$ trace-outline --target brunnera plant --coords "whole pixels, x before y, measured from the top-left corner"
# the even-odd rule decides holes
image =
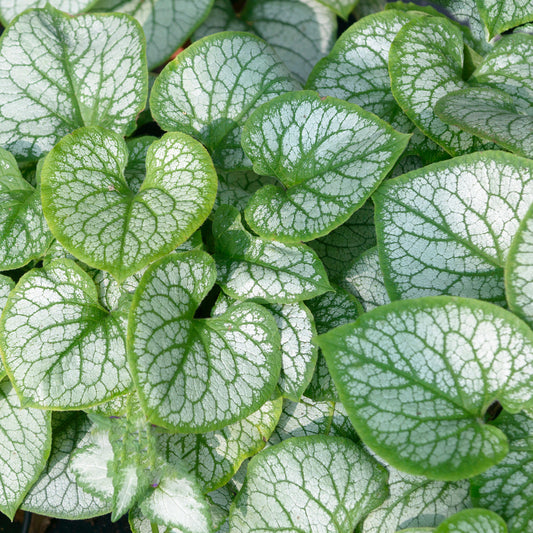
[[[356,533],[434,532],[533,533],[533,74],[533,7],[519,0],[436,0],[429,6],[373,0],[151,0],[0,1],[0,199],[0,511],[12,519],[18,509],[58,518],[81,519],[110,513],[113,521],[127,514],[133,533],[241,533],[270,531]]]

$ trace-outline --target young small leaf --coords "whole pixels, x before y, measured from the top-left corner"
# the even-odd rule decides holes
[[[339,533],[352,531],[357,523],[371,510],[381,503],[387,495],[386,472],[361,446],[343,438],[322,436],[293,438],[267,449],[253,458],[249,464],[245,483],[235,500],[230,513],[230,532],[243,532],[272,530],[277,531],[325,531]]]
[[[18,158],[34,160],[50,150],[65,135],[82,126],[102,126],[123,135],[130,130],[137,114],[143,109],[147,95],[147,75],[143,35],[140,26],[130,17],[121,14],[69,16],[49,7],[24,12],[0,37],[0,118],[4,125],[0,133],[0,145],[9,150]]]
[[[319,337],[318,343],[322,349],[343,403],[358,434],[369,447],[393,466],[410,473],[434,479],[453,481],[480,473],[502,460],[508,452],[508,443],[504,434],[496,427],[482,422],[489,406],[496,400],[508,411],[516,412],[533,404],[533,332],[514,315],[494,305],[474,300],[441,296],[394,302],[363,315],[353,324],[342,326]]]
[[[334,98],[321,99],[316,93],[306,91],[291,93],[277,97],[253,112],[243,128],[242,147],[253,162],[255,172],[277,177],[284,187],[266,186],[255,193],[245,211],[245,217],[251,228],[261,236],[287,242],[308,241],[327,234],[347,220],[371,195],[407,146],[409,136],[398,133],[387,124],[359,107]]]
[[[434,533],[508,533],[507,527],[503,519],[496,514],[486,509],[465,509],[447,519],[436,528]]]
[[[88,274],[70,260],[54,260],[44,269],[34,269],[23,276],[12,293],[0,321],[0,347],[5,357],[6,369],[18,392],[26,403],[48,408],[63,409],[76,409],[103,402],[126,391],[132,384],[127,366],[125,340],[126,318],[123,312],[108,312],[99,305],[96,287]]]
[[[146,158],[146,176],[138,192],[126,182],[125,171],[128,154],[125,143],[118,135],[100,128],[83,128],[63,139],[48,155],[42,170],[42,189],[43,209],[53,235],[75,256],[91,266],[108,271],[120,282],[154,260],[170,252],[183,242],[200,226],[210,213],[216,196],[217,178],[209,156],[202,146],[189,136],[179,133],[166,134],[149,147]]]
[[[214,215],[213,228],[216,249],[215,258],[217,264],[218,282],[226,293],[236,299],[254,298],[273,303],[293,303],[317,296],[331,289],[323,266],[313,249],[301,244],[290,245],[253,236],[243,228],[240,214],[235,208],[228,206],[221,206]]]
[[[245,156],[240,145],[241,127],[253,109],[281,93],[299,88],[287,69],[264,41],[251,35],[237,32],[227,32],[207,37],[191,45],[164,68],[154,84],[150,99],[150,106],[155,119],[165,131],[182,131],[200,140],[211,152],[215,165],[224,170],[248,169],[252,166]],[[191,93],[195,95],[194,99],[190,98]]]
[[[138,389],[143,409],[153,423],[182,432],[205,432],[223,427],[254,412],[269,399],[277,383],[281,366],[279,333],[275,321],[267,310],[256,304],[248,302],[232,306],[223,315],[208,319],[195,319],[194,313],[215,282],[216,272],[214,261],[205,252],[193,251],[170,255],[155,263],[147,270],[134,296],[129,318],[128,353],[135,383]]]

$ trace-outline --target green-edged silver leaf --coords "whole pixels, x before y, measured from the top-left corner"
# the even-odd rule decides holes
[[[322,334],[338,326],[355,321],[360,314],[364,311],[359,303],[353,296],[343,289],[335,286],[335,290],[324,294],[308,301],[307,304],[314,317],[318,334]],[[305,395],[313,400],[322,401],[326,400],[333,401],[338,399],[338,395],[330,375],[324,358],[320,350],[314,374],[308,388],[305,390]]]
[[[389,56],[389,68],[392,92],[397,102],[411,120],[431,139],[453,155],[457,155],[488,148],[486,143],[455,127],[447,125],[436,116],[433,109],[438,100],[451,91],[466,88],[467,84],[462,79],[464,56],[464,46],[462,33],[454,23],[442,17],[419,17],[403,26],[399,31],[391,46]]]
[[[201,250],[170,255],[153,264],[144,275],[135,294],[130,312],[128,338],[128,354],[133,375],[145,413],[153,423],[182,432],[199,433],[221,428],[253,413],[270,398],[278,381],[281,365],[279,332],[272,315],[258,304],[247,302],[230,307],[223,315],[208,319],[195,319],[194,312],[215,283],[216,273],[214,260]]]
[[[462,479],[482,472],[503,459],[509,448],[505,434],[495,426],[484,423],[483,417],[492,403],[497,400],[507,411],[516,412],[533,404],[533,332],[517,317],[495,305],[470,299],[441,296],[394,302],[364,314],[354,323],[333,330],[318,339],[343,403],[358,434],[373,451],[393,466],[409,473],[447,481]]]
[[[21,15],[3,32],[0,42],[0,117],[3,125],[0,135],[0,145],[9,150],[19,159],[36,159],[50,150],[65,135],[82,126],[101,126],[121,134],[130,133],[137,114],[143,109],[147,95],[147,76],[144,39],[139,23],[122,14],[69,16],[48,6],[43,9],[31,10]]]
[[[533,35],[525,34],[514,34],[502,37],[496,44],[491,52],[484,58],[482,63],[474,72],[469,81],[479,85],[487,85],[504,92],[511,96],[518,112],[533,116],[533,88],[531,84],[531,79],[533,75]]]
[[[219,430],[200,434],[173,434],[161,431],[157,435],[163,454],[169,463],[185,464],[196,477],[204,494],[215,490],[226,484],[233,476],[245,459],[254,455],[264,448],[278,422],[282,407],[282,398],[271,401],[267,401],[259,410],[245,418]]]
[[[500,303],[504,301],[503,269],[512,240],[525,213],[533,201],[533,161],[503,152],[487,151],[459,157],[428,166],[385,183],[375,194],[378,245],[385,282],[391,299],[412,298],[428,295],[448,294],[488,300]]]
[[[471,506],[469,494],[470,484],[467,479],[453,482],[431,480],[423,476],[416,476],[402,472],[389,465],[385,465],[389,473],[389,486],[390,494],[383,504],[368,515],[359,527],[358,533],[394,533],[399,530],[405,533],[403,529],[423,527],[435,527],[448,517],[455,513]]]
[[[533,115],[525,115],[517,111],[512,98],[505,93],[486,87],[473,87],[449,93],[438,101],[435,107],[435,112],[445,123],[453,125],[484,139],[491,140],[502,147],[525,157],[533,158]]]
[[[154,260],[170,252],[185,241],[204,221],[210,213],[216,196],[217,176],[207,151],[194,139],[181,133],[168,133],[151,145],[146,154],[146,177],[138,191],[134,188],[138,181],[130,167],[130,175],[125,172],[128,154],[125,142],[118,135],[100,128],[83,128],[62,139],[46,157],[41,180],[43,210],[52,232],[65,248],[89,265],[110,272],[118,281],[122,281]],[[129,176],[131,184],[126,181]]]
[[[510,309],[533,327],[533,203],[521,223],[513,239],[509,252],[505,269],[505,285],[508,305]]]
[[[109,312],[100,306],[96,287],[90,276],[71,260],[55,260],[42,269],[33,269],[22,277],[10,297],[0,321],[0,345],[7,371],[24,403],[44,408],[63,409],[77,409],[101,403],[125,392],[132,384],[127,366],[125,337],[127,316],[121,311]]]
[[[303,397],[299,402],[293,402],[289,400],[284,400],[281,416],[276,427],[269,440],[269,445],[274,445],[280,442],[294,437],[298,437],[320,435],[328,435],[331,427],[335,404],[330,401],[314,401],[308,398]]]
[[[508,529],[502,518],[495,513],[486,509],[466,509],[457,513],[444,521],[436,528],[434,533],[507,533]]]
[[[0,0],[0,20],[5,27],[18,15],[27,9],[34,8],[43,8],[48,4],[60,10],[74,15],[83,12],[89,8],[94,4],[96,0]]]
[[[213,4],[213,0],[112,0],[99,0],[93,7],[93,11],[102,12],[121,12],[135,17],[142,26],[146,39],[146,50],[148,69],[152,70],[169,59],[172,55],[187,39],[208,15]]]
[[[243,128],[242,147],[253,163],[255,173],[277,177],[283,187],[265,186],[253,195],[245,211],[246,220],[252,229],[261,236],[287,242],[308,241],[325,235],[348,220],[355,211],[362,206],[393,166],[408,144],[409,136],[397,132],[387,124],[358,106],[330,97],[323,99],[311,90],[280,95],[254,111]]]
[[[51,428],[51,415],[49,411],[27,408],[21,409],[20,403],[16,393],[9,381],[4,379],[0,384],[0,424],[2,428],[0,435],[0,510],[12,520],[16,511],[30,488],[36,482],[45,466],[50,452],[52,435]]]
[[[374,220],[374,207],[372,201],[368,201],[359,209],[343,224],[325,236],[307,243],[317,252],[324,265],[331,281],[339,283],[344,279],[347,266],[349,265],[365,251],[376,245],[376,238]]]
[[[74,452],[87,444],[90,430],[92,424],[84,413],[77,412],[73,413],[57,413],[52,420],[53,437],[51,450],[46,467],[37,481],[32,487],[22,503],[21,509],[51,517],[75,520],[93,517],[108,513],[111,509],[111,502],[103,500],[88,493],[76,482],[75,476],[70,469],[71,457]]]
[[[214,215],[213,229],[216,249],[215,257],[217,265],[218,281],[225,293],[236,299],[253,298],[272,303],[293,303],[317,296],[331,289],[324,267],[315,252],[304,244],[286,244],[254,236],[243,227],[240,214],[235,208],[228,206],[221,206]]]
[[[489,32],[489,39],[508,30],[528,22],[533,22],[533,7],[529,0],[475,0],[481,17],[485,25]]]
[[[390,303],[390,299],[387,292],[384,279],[379,260],[379,256],[377,246],[363,253],[349,268],[341,285],[356,297],[365,311],[369,311],[377,307]]]
[[[290,439],[268,449],[257,455],[250,461],[244,486],[235,499],[230,512],[230,529],[232,533],[259,531],[301,531],[346,533],[353,530],[356,524],[371,510],[380,504],[387,496],[387,472],[361,446],[349,440],[338,437],[316,436]]]
[[[3,310],[7,303],[10,291],[14,288],[15,284],[13,280],[9,277],[0,274],[0,315],[2,314]],[[0,380],[4,378],[6,374],[4,365],[2,359],[0,359]]]
[[[212,533],[212,521],[208,502],[202,493],[194,476],[174,465],[168,465],[165,469],[165,474],[160,483],[139,505],[141,511],[152,523],[178,529],[181,533]]]
[[[523,533],[533,530],[533,419],[522,413],[513,415],[503,412],[493,424],[503,431],[509,438],[509,453],[502,461],[471,481],[472,487],[472,497],[475,505],[483,506],[501,515],[507,522],[509,529],[509,533]]]
[[[154,84],[150,99],[150,105],[154,118],[164,130],[185,132],[200,140],[210,151],[216,166],[224,170],[249,169],[252,165],[245,156],[240,145],[241,128],[252,110],[279,94],[299,88],[286,67],[264,41],[249,34],[234,32],[226,32],[207,37],[191,45],[164,68]]]
[[[41,205],[40,190],[35,188],[23,178],[14,157],[8,152],[0,148],[0,270],[11,270],[23,266],[33,259],[38,259],[43,255],[53,239],[45,221]]]

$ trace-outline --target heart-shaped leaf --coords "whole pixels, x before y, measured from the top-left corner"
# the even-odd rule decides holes
[[[25,495],[38,478],[45,465],[50,452],[51,444],[51,413],[46,411],[34,409],[21,409],[19,400],[9,381],[4,379],[0,384],[0,424],[2,428],[0,435],[0,510],[12,520]]]
[[[165,62],[188,38],[207,16],[213,4],[213,0],[196,0],[192,2],[188,0],[151,0],[147,2],[143,0],[98,0],[93,7],[93,11],[100,12],[119,12],[128,14],[136,18],[142,26],[146,39],[146,52],[149,71],[154,69]]]
[[[289,245],[253,236],[242,225],[240,213],[234,207],[222,206],[215,214],[213,224],[216,248],[215,258],[217,264],[218,282],[226,293],[236,299],[254,298],[273,303],[291,303],[308,299],[331,290],[324,267],[313,250],[302,244]]]
[[[499,463],[480,475],[472,479],[472,497],[475,505],[485,507],[501,515],[507,521],[510,533],[524,533],[533,529],[533,419],[522,413],[514,415],[502,413],[493,424],[500,429],[508,436],[510,450],[507,456]]]
[[[23,501],[21,508],[27,511],[56,518],[64,518],[72,520],[88,518],[108,513],[111,508],[110,502],[96,497],[88,493],[77,483],[74,475],[70,470],[71,458],[74,451],[87,444],[89,432],[92,425],[84,413],[56,413],[52,421],[53,434],[51,451],[46,467]]]
[[[60,10],[74,15],[82,12],[88,9],[97,0],[0,0],[0,20],[5,27],[18,15],[24,11],[31,8],[40,8],[44,7],[48,4]]]
[[[392,167],[407,145],[409,136],[397,132],[384,122],[357,106],[334,98],[321,99],[315,92],[303,91],[280,96],[263,105],[250,116],[243,129],[242,142],[243,148],[254,164],[254,172],[277,177],[284,187],[265,186],[254,194],[245,211],[246,220],[252,229],[261,236],[287,242],[308,241],[324,235],[343,223],[366,201]]]
[[[411,298],[433,294],[449,294],[503,302],[504,298],[503,269],[512,239],[533,199],[533,161],[507,153],[488,151],[461,157],[427,166],[385,183],[375,194],[378,245],[383,272],[389,294],[392,299]]]
[[[182,432],[205,432],[223,427],[254,412],[269,399],[277,383],[281,366],[279,333],[275,321],[267,310],[255,303],[244,303],[233,306],[224,314],[210,319],[195,319],[194,313],[215,282],[216,272],[214,261],[205,252],[193,251],[167,256],[150,267],[143,277],[134,297],[129,319],[128,352],[133,374],[145,413],[153,423]]]
[[[450,124],[479,137],[496,142],[499,145],[519,155],[531,158],[533,157],[533,116],[518,113],[511,97],[493,89],[485,87],[469,88],[449,93],[438,101],[434,111],[445,123]]]
[[[533,327],[533,286],[532,281],[533,277],[533,203],[521,223],[519,228],[514,237],[508,255],[505,271],[505,283],[507,299],[510,309]]]
[[[283,531],[329,531],[337,533],[352,531],[361,518],[383,501],[387,494],[386,482],[387,476],[386,471],[358,445],[349,440],[338,437],[296,437],[267,449],[253,458],[249,464],[245,483],[235,500],[230,513],[230,530],[234,533],[266,530]]]
[[[466,509],[457,513],[440,524],[434,531],[434,533],[478,533],[508,533],[507,527],[503,519],[496,514],[486,509]]]
[[[394,302],[362,315],[355,323],[337,328],[320,337],[318,342],[324,354],[343,403],[357,432],[367,445],[390,464],[404,471],[434,479],[454,481],[480,473],[502,460],[508,452],[508,443],[504,434],[496,427],[483,423],[483,418],[490,405],[497,399],[507,411],[514,412],[533,404],[533,332],[514,315],[494,305],[474,300],[441,296]]]
[[[146,177],[138,191],[132,188],[139,180],[133,178],[131,186],[124,177],[128,153],[123,139],[114,133],[98,128],[83,128],[64,138],[47,156],[42,171],[42,190],[43,210],[53,234],[67,250],[89,265],[109,272],[120,282],[154,260],[170,252],[183,242],[201,225],[212,209],[216,195],[217,177],[208,154],[200,144],[189,136],[179,133],[167,134],[152,144],[146,155]]]
[[[143,109],[147,95],[147,75],[142,28],[131,18],[123,14],[69,16],[49,7],[25,12],[3,33],[0,42],[0,118],[4,125],[0,133],[0,144],[21,159],[36,159],[50,150],[65,135],[82,126],[102,126],[124,135],[130,130],[138,113]]]
[[[158,435],[158,440],[163,454],[169,463],[186,464],[195,475],[199,482],[203,492],[210,492],[226,484],[236,472],[244,460],[254,455],[264,448],[278,422],[281,413],[282,399],[266,402],[259,410],[245,418],[216,431],[199,434],[175,434],[161,431]]]
[[[253,109],[281,93],[298,88],[287,69],[264,41],[251,35],[235,32],[228,32],[207,37],[191,45],[164,68],[154,84],[150,99],[150,105],[154,118],[164,130],[185,132],[200,140],[211,152],[215,165],[225,170],[244,169],[251,168],[251,164],[245,156],[240,145],[241,127]],[[194,99],[189,98],[191,94],[195,95]]]
[[[52,240],[52,236],[48,229],[42,212],[40,192],[27,182],[22,176],[14,158],[10,153],[0,148],[0,270],[9,270],[18,268],[27,264],[30,260],[42,257]]]
[[[466,88],[467,84],[462,79],[464,55],[464,45],[461,31],[455,24],[442,17],[422,17],[405,24],[399,31],[391,46],[389,56],[389,68],[392,92],[399,105],[420,130],[452,155],[458,155],[489,147],[486,143],[455,127],[447,125],[436,116],[433,109],[438,100],[451,91]],[[417,89],[421,86],[425,87],[423,91]]]
[[[495,36],[515,27],[533,21],[533,9],[530,3],[526,0],[475,0],[482,19],[489,32],[489,38],[491,39]]]
[[[93,281],[87,273],[70,260],[54,260],[44,269],[34,269],[23,276],[10,296],[0,322],[0,345],[7,371],[24,403],[46,408],[76,409],[103,402],[122,393],[132,385],[126,361],[125,331],[127,318],[122,311],[108,312],[99,305],[97,291]]]

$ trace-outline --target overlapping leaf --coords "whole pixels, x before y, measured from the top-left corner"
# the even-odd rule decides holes
[[[49,6],[24,13],[3,33],[0,42],[0,115],[3,125],[0,135],[0,146],[9,150],[19,159],[36,159],[48,151],[65,135],[82,126],[98,125],[122,134],[131,131],[136,116],[144,106],[147,94],[147,75],[142,30],[132,18],[121,14],[99,15],[84,15],[72,18]]]
[[[20,409],[20,403],[14,390],[8,380],[4,379],[0,384],[0,422],[2,429],[0,436],[0,510],[12,520],[20,504],[28,491],[39,476],[46,464],[51,445],[51,413],[46,411],[34,409]]]
[[[215,213],[213,228],[216,248],[215,258],[217,264],[218,282],[226,293],[236,299],[256,298],[271,303],[291,303],[308,299],[328,291],[330,287],[324,267],[313,250],[302,244],[289,245],[253,236],[242,225],[240,214],[236,209],[229,206],[224,206]]]
[[[457,513],[443,522],[436,528],[434,533],[507,533],[507,528],[505,522],[496,514],[485,509],[467,509]]]
[[[237,533],[272,529],[276,531],[307,531],[344,533],[352,530],[362,517],[382,502],[386,495],[386,471],[358,445],[347,439],[322,436],[293,438],[270,448],[252,459],[248,467],[246,481],[241,491],[237,496],[230,512],[230,531]]]
[[[256,411],[271,395],[277,383],[281,366],[279,346],[280,342],[279,334],[275,321],[266,309],[254,303],[244,303],[233,306],[224,314],[210,319],[194,319],[194,313],[215,282],[216,272],[214,262],[206,253],[193,251],[167,256],[150,267],[145,274],[135,294],[129,321],[129,356],[134,378],[145,413],[152,422],[182,432],[205,432],[223,427]]]
[[[523,533],[533,529],[533,419],[522,413],[515,415],[504,413],[493,423],[508,436],[510,450],[507,456],[498,464],[472,480],[472,497],[475,505],[483,506],[501,515],[507,521],[510,533]]]
[[[442,296],[395,302],[362,315],[355,323],[338,328],[320,337],[319,342],[340,395],[356,430],[366,444],[389,463],[406,472],[442,480],[457,480],[482,472],[503,459],[508,451],[507,438],[497,427],[483,423],[483,415],[496,399],[511,413],[533,404],[533,332],[514,315],[488,303]]]
[[[240,146],[241,127],[253,109],[281,93],[298,88],[288,70],[264,41],[251,35],[235,32],[228,32],[207,37],[191,45],[163,70],[154,84],[150,100],[150,105],[154,118],[164,130],[185,132],[200,140],[210,151],[216,166],[225,170],[246,169],[251,167]]]
[[[482,19],[489,32],[489,39],[493,37],[517,26],[533,21],[533,8],[528,0],[475,0]]]
[[[203,222],[210,212],[215,200],[217,177],[207,152],[197,141],[182,133],[169,133],[151,145],[146,154],[146,177],[138,191],[135,187],[140,183],[133,166],[125,173],[128,154],[124,141],[114,133],[98,128],[84,128],[63,139],[46,158],[42,173],[42,189],[43,209],[52,232],[65,248],[89,265],[108,271],[120,282],[157,258],[171,251],[186,240]]]
[[[45,7],[48,3],[52,6],[65,12],[72,14],[76,14],[86,10],[98,0],[0,0],[0,19],[5,27],[18,15],[27,9],[34,8],[40,8]]]
[[[375,194],[378,241],[382,268],[391,299],[417,297],[432,294],[447,294],[471,297],[499,302],[504,301],[503,269],[512,239],[533,199],[533,165],[530,160],[502,152],[485,151],[434,164],[387,182]]]
[[[277,177],[283,187],[266,186],[255,193],[245,211],[246,220],[252,229],[262,236],[288,242],[308,241],[324,235],[343,223],[366,201],[392,167],[406,147],[409,137],[397,132],[384,122],[357,106],[334,98],[321,99],[315,92],[303,91],[280,96],[263,105],[250,116],[243,130],[242,142],[244,150],[253,162],[255,172]]]
[[[213,0],[196,0],[192,2],[188,0],[137,0],[98,0],[92,10],[99,12],[119,12],[128,14],[136,18],[142,26],[146,39],[146,49],[148,68],[151,70],[165,62],[188,38],[207,16],[213,4]]]
[[[122,311],[108,312],[99,305],[96,286],[88,274],[70,260],[54,260],[44,269],[33,269],[22,277],[7,304],[0,323],[0,345],[8,373],[24,402],[48,408],[74,409],[101,403],[122,393],[132,385],[126,361],[125,331],[127,318]]]

